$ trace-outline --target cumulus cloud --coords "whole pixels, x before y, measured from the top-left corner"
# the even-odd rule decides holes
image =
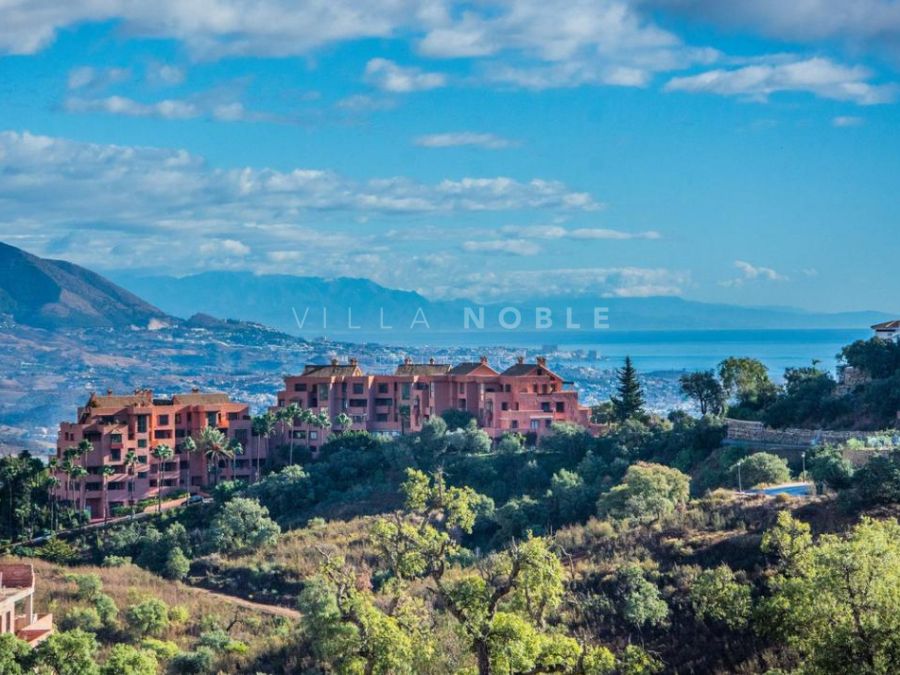
[[[762,35],[795,41],[814,43],[837,40],[853,47],[855,51],[862,49],[883,51],[894,56],[900,56],[900,5],[894,0],[856,0],[844,2],[835,2],[831,0],[808,0],[789,2],[782,0],[730,0],[726,3],[719,0],[641,0],[643,4],[680,13],[690,18],[728,27],[754,31]]]
[[[247,110],[240,101],[225,100],[218,96],[208,96],[200,95],[184,99],[166,99],[145,103],[125,96],[113,95],[112,96],[95,98],[73,96],[66,99],[64,103],[65,110],[72,113],[92,113],[96,112],[129,117],[143,117],[170,120],[181,120],[201,118],[226,122],[255,121],[286,122],[290,120],[269,114]]]
[[[146,77],[149,82],[156,84],[169,86],[181,84],[185,79],[186,75],[183,68],[169,64],[157,62],[152,62],[147,65],[146,72]]]
[[[599,297],[643,297],[680,295],[690,282],[690,272],[661,268],[624,267],[574,268],[554,269],[552,274],[537,274],[532,270],[518,270],[498,272],[485,270],[463,276],[459,287],[445,289],[444,294],[449,297],[468,297],[484,301],[530,299],[538,297],[593,295]]]
[[[23,54],[36,52],[50,44],[62,28],[82,23],[118,21],[123,35],[180,40],[195,58],[208,60],[232,56],[278,57],[307,54],[328,45],[369,38],[410,39],[418,53],[426,57],[478,59],[485,62],[485,79],[521,87],[539,88],[593,84],[644,86],[654,73],[710,62],[719,56],[715,49],[688,47],[675,35],[659,26],[631,0],[485,0],[476,4],[457,0],[335,0],[299,3],[280,0],[208,0],[200,5],[174,0],[159,0],[153,3],[113,2],[106,0],[74,0],[64,3],[39,0],[4,8],[4,21],[0,27],[0,52]],[[445,86],[446,75],[403,68],[383,58],[370,63],[375,84],[391,91],[404,92]],[[163,82],[172,83],[180,76],[175,70],[155,73]]]
[[[864,118],[857,116],[837,116],[832,119],[832,125],[836,127],[852,127],[864,125]]]
[[[519,144],[517,142],[489,133],[461,132],[454,133],[442,133],[419,136],[414,141],[415,145],[428,148],[441,148],[471,146],[487,149],[502,149],[512,147]]]
[[[70,90],[85,89],[102,89],[128,80],[131,76],[130,70],[126,68],[97,68],[89,66],[80,66],[69,71],[67,85]]]
[[[589,211],[600,207],[590,194],[573,191],[558,181],[535,179],[525,182],[503,177],[448,179],[431,185],[400,176],[357,181],[328,170],[301,168],[283,172],[264,168],[215,169],[207,165],[203,158],[178,150],[93,144],[10,131],[0,133],[0,152],[5,170],[0,176],[0,193],[6,220],[38,228],[43,224],[105,223],[107,227],[176,229],[194,223],[210,223],[293,222],[315,214],[341,213],[364,217],[377,214],[440,213],[545,209],[549,211]]]
[[[604,240],[626,240],[637,239],[654,240],[662,238],[661,234],[654,230],[638,232],[632,232],[603,228],[567,228],[556,225],[536,226],[503,226],[502,231],[508,234],[513,234],[519,236],[546,239]]]
[[[368,83],[380,89],[393,93],[407,93],[441,88],[446,85],[447,79],[444,74],[432,72],[425,72],[418,68],[401,66],[389,60],[381,58],[370,59],[365,68],[364,79]]]
[[[693,75],[673,78],[665,86],[665,91],[680,91],[696,93],[711,93],[727,96],[736,96],[751,100],[764,101],[773,93],[794,91],[810,93],[821,98],[849,101],[862,105],[888,103],[897,99],[898,87],[893,84],[873,84],[869,82],[872,72],[862,66],[847,66],[836,63],[827,58],[817,57],[808,59],[782,63],[750,65],[730,70],[716,69]]]
[[[463,243],[463,250],[470,252],[479,252],[502,253],[520,256],[530,256],[535,255],[540,252],[540,248],[535,242],[518,239],[503,239],[501,240],[477,240],[467,241]]]
[[[720,285],[727,287],[738,287],[743,285],[748,282],[758,280],[774,282],[780,282],[787,281],[788,278],[770,267],[758,266],[742,260],[736,260],[733,265],[740,271],[740,276],[732,279],[720,282]]]

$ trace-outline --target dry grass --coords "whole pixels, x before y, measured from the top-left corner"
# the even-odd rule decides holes
[[[65,578],[71,574],[95,574],[102,580],[104,593],[112,597],[120,611],[120,622],[124,626],[113,635],[100,634],[98,638],[105,648],[116,642],[133,639],[122,621],[122,615],[128,606],[149,598],[164,600],[170,607],[180,606],[187,610],[188,618],[184,623],[172,625],[158,638],[176,643],[183,650],[191,650],[203,632],[215,628],[227,629],[231,639],[245,643],[248,648],[245,654],[229,653],[220,655],[217,666],[225,672],[240,672],[258,656],[267,652],[277,645],[292,629],[289,620],[239,605],[182,584],[166,580],[133,565],[109,568],[90,566],[64,566],[37,559],[7,559],[7,561],[29,562],[34,565],[36,576],[35,611],[39,613],[53,612],[55,622],[63,619],[72,608],[89,606],[89,602],[76,598],[75,584]]]

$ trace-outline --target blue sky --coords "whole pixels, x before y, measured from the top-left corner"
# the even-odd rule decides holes
[[[0,239],[42,255],[65,258],[98,270],[184,274],[213,268],[330,276],[361,276],[435,297],[517,298],[542,293],[592,293],[603,296],[670,295],[750,305],[793,305],[817,310],[872,309],[900,311],[898,176],[900,172],[900,4],[893,1],[660,0],[366,1],[216,0],[144,3],[80,0],[68,2],[0,2]]]

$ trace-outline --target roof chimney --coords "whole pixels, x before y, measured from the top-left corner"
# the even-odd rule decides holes
[[[197,386],[193,387],[192,388],[192,393],[199,393],[200,391],[199,387],[195,387]]]
[[[339,361],[338,360],[337,358],[332,358],[331,361],[331,365],[334,367],[338,366]]]
[[[482,355],[481,357],[480,355],[480,363],[483,365],[487,365],[488,361],[488,359],[486,355]]]
[[[411,365],[412,363],[413,362],[411,357],[407,355],[404,359],[403,361],[404,365]]]
[[[349,365],[353,366],[357,366],[358,362],[357,358],[353,357],[350,357],[348,361]]]
[[[520,365],[524,363],[524,356],[521,355],[516,357],[517,364],[521,364]]]
[[[537,356],[536,361],[537,365],[541,366],[546,367],[546,358],[543,356]]]
[[[435,364],[435,360],[432,356],[429,360],[429,365],[433,365]]]
[[[107,388],[106,393],[107,396],[111,396],[113,394],[113,390],[111,388]],[[93,392],[92,393],[93,395]]]

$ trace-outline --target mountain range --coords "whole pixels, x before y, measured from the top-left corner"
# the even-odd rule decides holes
[[[520,331],[536,331],[538,314],[553,327],[542,332],[549,337],[575,322],[584,330],[592,329],[597,309],[612,330],[718,330],[859,328],[895,317],[878,311],[820,313],[780,307],[748,307],[697,302],[675,297],[621,298],[584,295],[573,297],[535,297],[522,302],[480,304],[463,300],[431,300],[416,292],[387,288],[367,279],[282,275],[261,275],[236,271],[214,271],[185,276],[135,276],[126,272],[113,273],[112,280],[70,262],[40,258],[8,244],[0,243],[0,314],[10,315],[17,323],[43,328],[152,326],[153,322],[177,324],[197,314],[207,315],[192,321],[210,322],[211,317],[258,323],[289,333],[311,337],[320,335],[362,341],[378,337],[387,342],[387,326],[393,339],[414,339],[424,328],[456,336],[468,326],[485,330],[501,330],[520,320]]]

